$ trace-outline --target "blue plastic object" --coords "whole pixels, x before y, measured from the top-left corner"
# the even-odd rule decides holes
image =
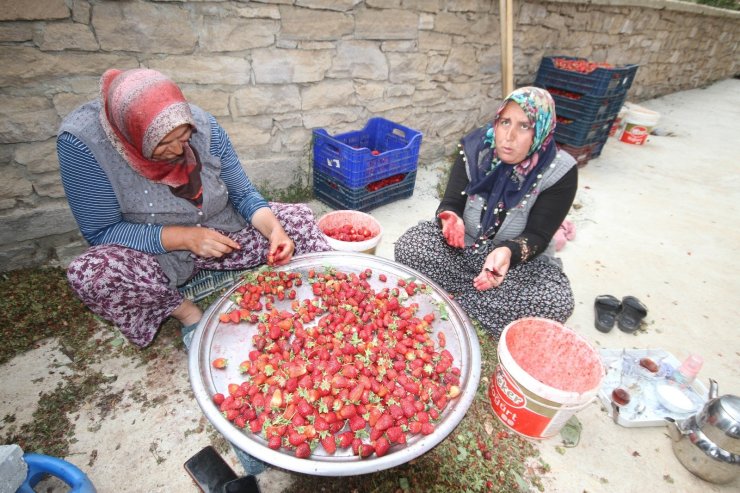
[[[372,190],[367,187],[350,188],[341,184],[337,179],[326,176],[318,171],[314,175],[314,194],[318,199],[336,209],[346,209],[362,211],[367,211],[391,202],[413,196],[417,170],[405,174],[400,182],[390,184],[381,188]]]
[[[553,59],[559,58],[570,60],[581,60],[586,61],[588,59],[565,56],[553,56],[549,57],[543,57],[536,78],[535,85],[539,87],[552,87],[589,96],[600,97],[624,95],[631,86],[639,65],[628,65],[611,68],[598,68],[589,73],[583,73],[557,68]]]
[[[63,481],[71,488],[69,493],[96,493],[96,489],[84,472],[74,465],[62,459],[40,454],[30,453],[25,453],[23,457],[28,467],[28,473],[26,479],[17,491],[17,493],[35,493],[34,488],[47,474],[58,478]]]
[[[320,175],[334,180],[345,187],[356,189],[396,174],[409,173],[416,170],[422,138],[422,133],[378,116],[370,119],[362,130],[349,132],[331,136],[323,129],[317,129],[313,131],[314,176]]]
[[[555,140],[561,144],[566,144],[574,146],[583,146],[596,143],[604,143],[608,137],[611,128],[616,116],[615,115],[609,119],[593,122],[585,121],[578,119],[570,119],[569,123],[558,121],[555,130]]]

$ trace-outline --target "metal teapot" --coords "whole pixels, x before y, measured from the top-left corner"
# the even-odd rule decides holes
[[[740,476],[740,398],[733,395],[718,396],[718,383],[710,379],[709,399],[700,412],[684,420],[676,421],[672,418],[665,418],[668,430],[672,440],[672,446],[674,453],[684,467],[697,476],[707,481],[718,484],[728,483]]]

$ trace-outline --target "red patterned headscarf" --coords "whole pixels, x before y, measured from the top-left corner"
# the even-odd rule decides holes
[[[100,120],[108,138],[117,150],[134,170],[151,181],[168,185],[176,196],[192,199],[200,195],[200,181],[198,160],[192,148],[186,142],[182,159],[175,162],[151,160],[154,150],[164,137],[181,125],[187,124],[196,127],[190,108],[178,86],[164,75],[152,69],[133,69],[125,71],[110,69],[101,76],[101,98],[102,104]]]

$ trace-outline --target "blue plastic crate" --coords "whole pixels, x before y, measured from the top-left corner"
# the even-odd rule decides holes
[[[608,138],[609,132],[616,117],[616,113],[610,119],[593,122],[574,119],[569,123],[558,121],[555,130],[555,138],[556,142],[573,146],[578,147],[604,141]],[[564,115],[558,115],[559,117]]]
[[[586,95],[597,97],[616,96],[625,94],[631,86],[639,65],[628,65],[612,68],[598,68],[589,73],[582,73],[568,70],[560,69],[555,66],[554,59],[559,58],[570,60],[579,60],[588,61],[587,59],[567,56],[552,56],[543,58],[539,67],[534,85],[541,87],[554,87],[564,90]]]
[[[323,129],[315,129],[313,133],[314,175],[319,173],[333,178],[349,188],[363,187],[372,182],[400,173],[407,173],[416,170],[422,137],[420,132],[379,117],[368,119],[366,126],[361,130],[331,136]]]
[[[413,195],[416,176],[416,170],[404,174],[403,179],[399,182],[391,184],[376,190],[372,190],[371,184],[356,188],[350,188],[339,182],[336,178],[319,173],[314,175],[314,193],[317,198],[328,205],[336,209],[346,209],[362,211],[366,211]]]
[[[238,281],[240,276],[248,270],[219,271],[215,270],[201,270],[186,283],[178,288],[181,294],[186,298],[196,302],[201,300],[216,292],[230,287]]]
[[[626,97],[626,93],[621,95],[603,98],[590,96],[581,96],[578,100],[564,95],[554,94],[551,92],[556,105],[556,111],[557,115],[565,114],[583,121],[596,121],[608,119],[618,114],[622,107]],[[551,90],[554,88],[550,87],[545,89]]]

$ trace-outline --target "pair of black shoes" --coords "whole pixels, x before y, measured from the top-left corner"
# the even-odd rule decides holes
[[[639,327],[644,319],[647,315],[647,308],[640,300],[633,296],[624,296],[621,301],[611,295],[601,295],[596,297],[594,305],[595,313],[595,326],[597,330],[606,333],[612,330],[615,323],[621,331],[628,333],[634,333]]]

